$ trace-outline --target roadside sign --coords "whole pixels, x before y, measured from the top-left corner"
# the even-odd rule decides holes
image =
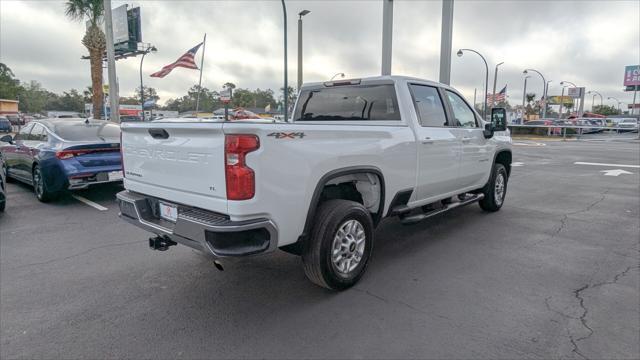
[[[109,84],[103,84],[102,86],[103,92],[104,94],[108,94],[109,92]]]
[[[126,4],[112,10],[113,36],[114,44],[118,44],[124,42],[129,42],[129,32],[127,10],[127,6]]]
[[[634,87],[640,86],[640,65],[633,65],[631,66],[625,66],[624,84],[622,84],[626,87]]]
[[[220,100],[224,103],[229,103],[231,100],[232,95],[231,90],[232,89],[226,89],[219,92]]]
[[[573,98],[570,96],[549,96],[548,99],[547,103],[550,105],[559,105],[562,101],[563,105],[572,105],[573,103]]]
[[[585,88],[583,87],[570,87],[572,88],[568,88],[568,96],[574,99],[582,98],[585,92]]]

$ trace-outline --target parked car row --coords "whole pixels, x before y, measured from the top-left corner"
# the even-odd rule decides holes
[[[3,159],[2,168],[3,178],[20,181],[33,186],[36,197],[43,202],[54,200],[61,194],[68,190],[81,189],[97,184],[115,182],[121,182],[123,177],[120,150],[120,126],[103,120],[76,119],[49,119],[35,120],[24,126],[15,136],[5,135],[0,138],[0,155]]]

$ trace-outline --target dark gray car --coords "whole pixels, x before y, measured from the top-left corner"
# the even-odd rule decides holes
[[[5,208],[6,204],[6,184],[5,169],[4,162],[1,152],[0,155],[0,212],[3,212]]]

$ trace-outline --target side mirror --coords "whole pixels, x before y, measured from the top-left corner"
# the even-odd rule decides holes
[[[494,131],[506,131],[507,127],[507,116],[505,108],[492,108],[491,113],[491,124]]]
[[[13,137],[10,135],[5,135],[1,137],[0,138],[0,142],[5,142],[11,144],[13,144]]]
[[[486,140],[494,136],[494,131],[493,124],[489,123],[488,123],[484,125],[486,126],[485,127],[483,131],[483,134]]]

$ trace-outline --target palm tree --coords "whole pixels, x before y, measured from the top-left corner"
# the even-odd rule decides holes
[[[99,22],[103,15],[104,9],[103,0],[67,0],[65,7],[65,13],[71,19],[77,21],[81,21],[86,18],[89,22],[86,32],[82,40],[82,44],[88,49],[90,62],[92,86],[92,96],[93,112],[94,118],[99,119],[103,104],[103,94],[102,85],[103,81],[102,72],[102,61],[106,46],[105,34],[99,26]]]

